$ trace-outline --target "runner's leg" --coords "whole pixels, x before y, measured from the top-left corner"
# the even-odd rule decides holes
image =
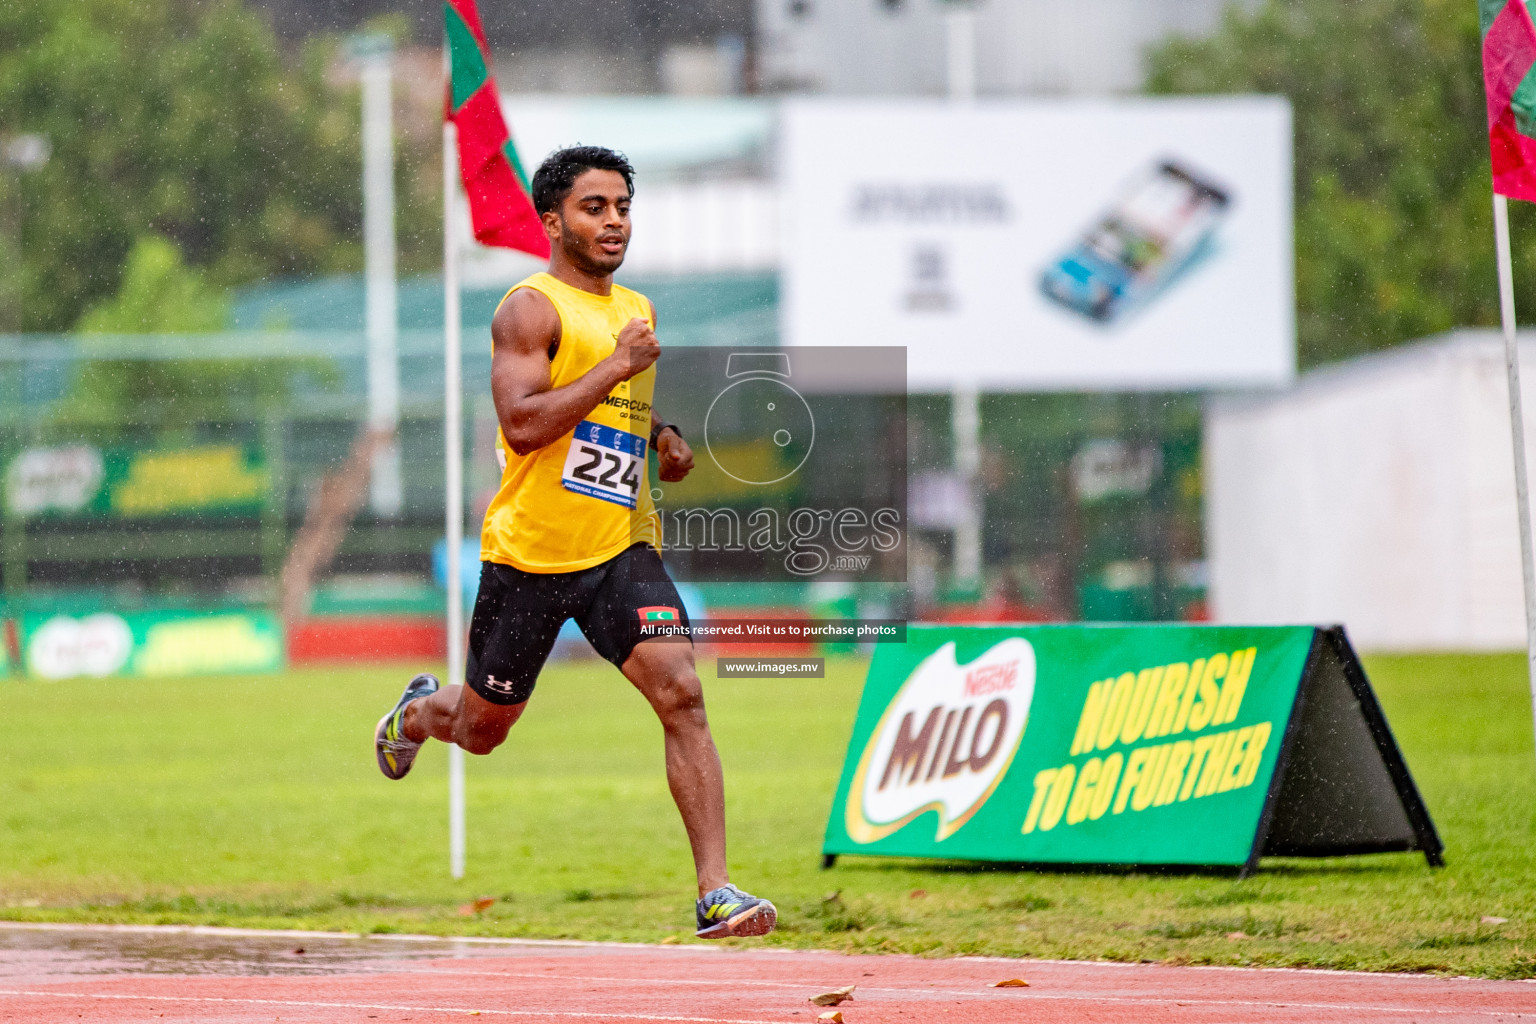
[[[723,774],[706,716],[701,683],[696,671],[692,644],[663,640],[649,640],[637,644],[620,669],[650,703],[663,726],[665,741],[665,761],[670,791],[682,817],[694,856],[700,896],[727,883]]]
[[[527,701],[509,706],[493,704],[463,684],[453,684],[442,688],[430,696],[414,701],[406,707],[402,730],[407,738],[417,742],[432,738],[457,745],[474,754],[487,754],[501,744],[526,707]]]
[[[692,644],[687,638],[646,636],[642,623],[688,625],[687,611],[656,550],[637,543],[605,565],[589,605],[574,618],[597,652],[621,669],[651,705],[663,727],[668,783],[691,843],[699,894],[695,905],[696,935],[702,939],[763,935],[776,927],[776,910],[772,903],[730,885],[727,871],[723,785],[721,765],[706,716],[701,682],[695,667]]]
[[[473,754],[487,754],[501,744],[526,707],[539,672],[552,649],[560,628],[584,589],[580,574],[532,574],[499,564],[483,563],[481,582],[470,626],[465,684],[455,683],[407,705],[401,727],[406,739],[419,743],[430,737],[457,745]]]

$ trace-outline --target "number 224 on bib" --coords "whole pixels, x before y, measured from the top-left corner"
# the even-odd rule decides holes
[[[590,421],[583,421],[575,428],[562,473],[562,484],[568,490],[635,509],[643,478],[647,438]]]

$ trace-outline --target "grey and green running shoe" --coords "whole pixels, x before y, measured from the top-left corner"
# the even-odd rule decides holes
[[[385,777],[394,780],[403,778],[409,771],[422,744],[408,739],[403,734],[403,718],[407,705],[417,699],[430,695],[439,689],[439,681],[434,675],[424,673],[412,678],[395,707],[378,722],[375,734],[375,747],[378,766]]]
[[[776,907],[767,900],[751,896],[729,883],[709,892],[697,901],[696,910],[698,929],[695,936],[702,938],[717,938],[764,935],[776,927]]]

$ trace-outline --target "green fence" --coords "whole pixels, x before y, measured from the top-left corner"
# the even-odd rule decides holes
[[[0,557],[6,601],[55,603],[70,591],[108,587],[131,593],[238,593],[265,603],[318,481],[346,461],[364,416],[365,340],[355,332],[295,334],[229,333],[205,336],[12,337],[0,339],[0,466],[4,472]],[[404,489],[402,514],[382,519],[364,509],[343,544],[335,570],[427,575],[431,547],[442,534],[443,483],[441,338],[432,332],[405,332],[400,341],[403,394],[399,432]],[[465,358],[467,483],[472,497],[494,485],[494,418],[482,385],[489,370],[489,352],[471,352]]]
[[[171,601],[269,603],[285,554],[319,480],[346,460],[365,412],[365,340],[358,329],[296,332],[235,331],[203,336],[0,336],[0,462],[6,499],[0,503],[0,580],[7,604],[59,606],[81,592],[109,592],[116,607]],[[950,534],[941,522],[912,523],[908,589],[876,598],[883,614],[1126,621],[1199,618],[1203,605],[1199,401],[1194,395],[988,395],[982,405],[985,580],[980,590],[956,589],[949,578]],[[432,546],[442,535],[443,485],[441,332],[421,329],[400,332],[403,511],[388,520],[363,510],[348,533],[332,573],[394,575],[406,586],[430,580]],[[468,536],[496,481],[494,412],[488,399],[489,337],[484,325],[466,328],[464,366]],[[948,399],[914,395],[908,403],[910,480],[915,488],[951,465]],[[764,298],[743,292],[737,309],[722,297],[721,317],[761,320]],[[281,306],[248,307],[252,319]],[[694,344],[716,336],[700,325]]]

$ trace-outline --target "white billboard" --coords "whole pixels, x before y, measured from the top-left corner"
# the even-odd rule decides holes
[[[782,329],[791,345],[902,345],[908,347],[910,386],[921,391],[971,382],[987,390],[1180,389],[1284,385],[1295,377],[1290,108],[1280,97],[1017,101],[961,105],[922,101],[798,100],[785,103],[782,116],[783,266]]]

